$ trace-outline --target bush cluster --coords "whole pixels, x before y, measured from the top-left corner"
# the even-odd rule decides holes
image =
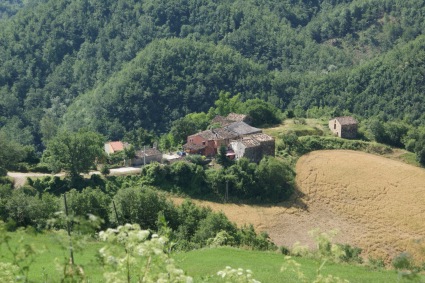
[[[302,155],[312,151],[319,150],[344,149],[349,150],[356,150],[374,153],[382,154],[391,152],[391,148],[389,146],[357,140],[353,140],[343,139],[335,137],[325,136],[303,136],[299,137],[294,134],[289,134],[281,137],[280,136],[280,140],[277,144],[280,151],[285,150],[291,153],[298,155]]]
[[[270,240],[267,234],[257,234],[251,225],[239,228],[222,213],[214,213],[208,208],[198,207],[189,201],[185,201],[180,205],[175,205],[152,187],[136,185],[137,178],[122,178],[118,180],[113,178],[111,182],[121,188],[115,193],[96,187],[86,187],[80,191],[73,189],[66,193],[68,210],[72,218],[79,217],[89,219],[91,214],[103,219],[99,229],[105,229],[127,223],[137,224],[144,228],[153,231],[160,231],[165,228],[170,229],[168,235],[176,244],[175,249],[185,250],[203,247],[207,245],[219,245],[242,246],[263,250],[274,249],[274,245]],[[6,222],[7,230],[14,230],[18,227],[34,227],[38,230],[49,228],[65,228],[63,221],[50,221],[57,218],[57,212],[65,210],[64,201],[62,195],[57,196],[46,191],[40,192],[32,186],[39,187],[43,184],[47,186],[54,185],[57,180],[47,178],[39,182],[35,181],[30,185],[14,190],[11,184],[0,185],[0,220]],[[215,239],[222,236],[221,240]],[[76,223],[73,228],[77,229]]]
[[[226,168],[216,169],[208,169],[200,165],[184,161],[174,163],[170,165],[163,165],[154,163],[144,167],[141,174],[142,182],[144,184],[156,186],[162,189],[167,190],[181,192],[193,196],[203,197],[208,196],[224,198],[227,186],[229,198],[236,200],[269,201],[277,202],[289,198],[294,188],[294,180],[295,174],[291,166],[282,160],[271,157],[266,157],[261,160],[259,164],[251,163],[246,159],[242,158]]]

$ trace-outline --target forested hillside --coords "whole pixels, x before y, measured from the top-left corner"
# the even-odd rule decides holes
[[[7,0],[0,3],[0,130],[10,139],[25,145],[33,145],[39,150],[62,128],[74,129],[84,126],[102,133],[109,138],[120,139],[126,131],[141,127],[159,134],[169,130],[172,121],[194,111],[206,111],[218,97],[219,92],[241,93],[243,99],[258,97],[268,101],[283,110],[316,106],[332,106],[367,117],[382,115],[387,119],[403,118],[418,125],[425,125],[423,87],[424,71],[423,66],[424,54],[425,2],[412,0],[303,0],[220,0],[216,1],[198,0],[37,0],[19,1]]]
[[[24,3],[27,4],[27,1],[17,0],[2,0],[4,1],[0,2],[0,20],[4,18],[7,18],[16,14],[18,10],[24,6]]]

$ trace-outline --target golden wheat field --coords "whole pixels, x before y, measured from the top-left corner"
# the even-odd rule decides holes
[[[297,241],[312,246],[313,242],[307,232],[317,228],[323,231],[338,229],[339,233],[335,239],[336,242],[345,243],[362,248],[364,257],[382,258],[388,260],[403,251],[409,252],[419,260],[425,260],[425,203],[425,170],[393,160],[378,156],[355,151],[334,150],[332,151],[316,151],[301,157],[296,166],[298,191],[291,201],[271,206],[258,206],[197,202],[209,206],[216,211],[222,211],[233,221],[240,225],[252,223],[258,231],[266,231],[277,245],[284,245],[290,247]]]

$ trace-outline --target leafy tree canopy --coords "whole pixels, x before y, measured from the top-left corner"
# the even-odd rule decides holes
[[[257,1],[253,0],[213,1],[175,0],[171,1],[101,0],[80,1],[58,0],[4,0],[0,5],[0,127],[7,129],[19,143],[36,146],[37,151],[43,150],[47,143],[63,128],[77,130],[81,124],[100,132],[111,139],[121,139],[127,132],[141,127],[158,135],[169,130],[172,122],[192,112],[208,111],[221,91],[239,94],[242,102],[256,97],[268,102],[282,110],[327,106],[368,117],[385,114],[385,119],[404,119],[416,125],[425,125],[423,87],[425,5],[424,1],[376,0],[327,0],[321,1],[277,0]]]
[[[49,142],[45,151],[42,159],[49,167],[54,172],[58,172],[63,169],[67,174],[72,180],[78,179],[80,173],[88,173],[91,168],[95,165],[96,159],[101,158],[103,154],[103,137],[96,133],[83,130],[76,132],[63,132]]]
[[[0,132],[0,176],[5,174],[7,169],[13,167],[13,165],[22,160],[26,157],[26,152],[24,147],[19,144],[15,142],[10,140],[4,133]]]

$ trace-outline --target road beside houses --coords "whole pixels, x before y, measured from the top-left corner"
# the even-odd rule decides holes
[[[56,176],[61,177],[65,176],[65,173],[51,174],[41,173],[29,172],[25,173],[19,172],[8,172],[7,175],[12,178],[13,178],[15,188],[21,187],[25,184],[28,177],[33,178],[37,178],[49,176]],[[139,173],[142,169],[139,167],[124,167],[120,168],[110,169],[110,175],[122,175]],[[100,174],[100,172],[98,171],[92,171],[88,174],[91,175],[96,174]]]

